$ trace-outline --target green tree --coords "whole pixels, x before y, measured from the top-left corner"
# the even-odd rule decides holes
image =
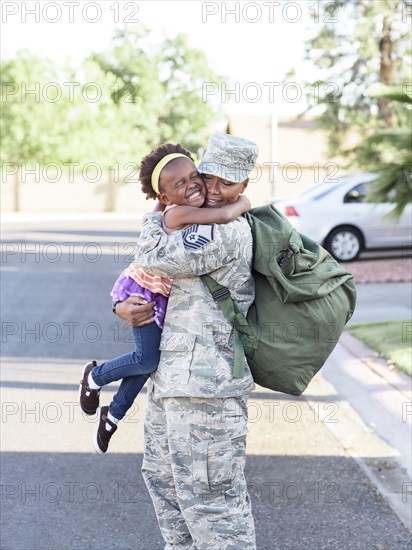
[[[147,152],[147,142],[153,127],[148,123],[146,128],[142,122],[144,115],[141,104],[133,102],[129,103],[127,97],[120,99],[116,105],[113,100],[113,95],[121,89],[122,84],[119,78],[112,74],[104,71],[99,64],[91,59],[86,59],[78,70],[72,72],[71,79],[75,82],[80,82],[79,90],[76,94],[76,102],[61,104],[63,118],[61,124],[64,128],[66,138],[59,141],[56,153],[59,158],[64,158],[71,162],[76,161],[82,163],[90,161],[98,162],[102,167],[107,169],[115,163],[124,164],[128,162],[139,162],[140,157]]]
[[[191,48],[185,35],[180,34],[173,38],[167,38],[159,42],[155,40],[153,34],[146,30],[128,27],[116,32],[113,41],[113,49],[109,52],[93,54],[92,59],[97,62],[105,73],[114,75],[120,82],[119,88],[111,94],[116,106],[126,101],[131,111],[133,105],[138,107],[134,116],[134,124],[142,135],[141,141],[146,143],[148,149],[167,141],[180,141],[195,153],[199,147],[204,146],[210,131],[210,126],[216,115],[212,108],[202,99],[203,82],[214,81],[220,79],[209,67],[205,54],[201,51]]]
[[[123,167],[126,162],[136,162],[152,148],[166,141],[179,141],[196,153],[199,147],[205,145],[215,113],[202,97],[203,81],[216,80],[217,76],[209,69],[204,53],[190,48],[186,37],[181,35],[159,41],[148,31],[125,29],[115,34],[110,52],[93,54],[78,67],[57,67],[50,59],[42,59],[27,52],[20,52],[15,58],[2,61],[1,77],[2,137],[1,161],[28,164],[38,163],[42,165],[53,162],[62,164],[96,162],[106,169],[116,163]]]
[[[107,76],[96,63],[87,60],[76,70],[66,67],[58,68],[49,60],[36,57],[27,52],[21,52],[15,58],[3,62],[1,79],[2,137],[1,161],[29,165],[37,163],[44,165],[54,162],[63,165],[71,163],[83,164],[91,161],[99,163],[103,168],[107,168],[115,161],[131,160],[134,154],[140,157],[147,149],[137,146],[138,140],[129,112],[122,104],[118,110],[114,108],[111,95],[117,79]]]
[[[377,129],[395,127],[404,116],[404,109],[384,97],[374,98],[367,93],[368,86],[377,82],[391,86],[396,85],[409,77],[411,68],[411,36],[410,23],[405,11],[406,3],[399,0],[335,0],[316,3],[317,9],[308,4],[311,14],[315,21],[316,34],[306,42],[306,56],[316,67],[321,77],[305,85],[313,91],[309,94],[310,108],[320,106],[322,110],[318,118],[318,124],[326,130],[331,154],[342,153],[343,144],[349,131],[357,133],[361,139]]]
[[[2,139],[1,160],[8,162],[49,162],[55,155],[55,146],[57,129],[54,120],[55,111],[52,93],[49,101],[45,101],[43,94],[47,84],[58,81],[56,68],[50,60],[40,58],[23,51],[14,59],[3,61],[1,73],[1,135]]]
[[[412,91],[410,86],[391,87],[380,84],[376,84],[369,89],[371,97],[385,100],[385,104],[390,108],[394,102],[404,106],[408,117],[408,123],[405,127],[393,128],[379,131],[368,136],[355,150],[357,162],[359,166],[379,174],[378,178],[371,185],[372,192],[369,199],[373,202],[390,202],[396,204],[392,213],[395,217],[400,216],[406,205],[412,202]]]

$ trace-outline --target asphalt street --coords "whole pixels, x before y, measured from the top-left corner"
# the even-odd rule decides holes
[[[137,222],[105,217],[98,221],[91,219],[12,223],[3,225],[1,296],[2,315],[1,456],[2,523],[0,549],[5,550],[161,550],[164,546],[149,497],[140,474],[143,446],[143,423],[146,393],[142,392],[113,439],[109,454],[97,456],[90,443],[94,422],[81,414],[77,401],[78,385],[82,364],[90,359],[105,360],[130,350],[132,346],[128,328],[111,312],[109,292],[117,275],[133,257]],[[395,443],[370,427],[372,420],[364,418],[363,407],[356,409],[347,394],[347,369],[356,360],[343,345],[338,345],[323,377],[318,375],[303,397],[297,398],[257,388],[250,398],[247,479],[254,512],[259,550],[404,550],[412,548],[410,531],[406,527],[403,505],[410,506],[412,485],[406,471],[396,465],[400,452]],[[355,320],[411,318],[410,284],[360,286]],[[405,429],[401,410],[397,407],[390,430]],[[102,402],[109,403],[114,387],[102,391]],[[399,512],[389,497],[390,492],[398,496]],[[330,371],[343,373],[336,383]],[[405,395],[399,403],[410,403]],[[385,485],[385,478],[390,478],[392,485]],[[361,379],[356,387],[361,392]]]
[[[404,320],[410,320],[412,316],[412,285],[409,283],[388,283],[384,284],[363,284],[357,286],[357,306],[353,316],[350,322],[369,322],[393,320],[401,319]]]

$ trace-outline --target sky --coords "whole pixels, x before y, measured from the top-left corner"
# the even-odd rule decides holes
[[[231,81],[231,87],[221,82],[210,85],[205,91],[212,100],[220,102],[227,113],[266,114],[281,116],[293,115],[302,111],[305,105],[303,92],[292,84],[285,86],[280,84],[289,70],[294,69],[299,76],[288,80],[300,84],[306,78],[310,78],[312,69],[304,59],[304,39],[310,22],[309,9],[315,10],[318,2],[263,1],[252,2],[185,0],[139,0],[131,2],[124,0],[109,0],[90,2],[86,0],[30,1],[2,1],[1,8],[2,33],[1,44],[3,57],[8,57],[23,48],[40,55],[50,57],[58,62],[69,61],[75,63],[95,51],[109,50],[113,30],[126,24],[141,25],[153,31],[156,37],[173,36],[182,32],[188,34],[190,45],[206,52],[210,68]]]

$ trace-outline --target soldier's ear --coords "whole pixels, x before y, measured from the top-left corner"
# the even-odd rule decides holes
[[[242,188],[241,193],[245,190],[248,185],[249,181],[249,178],[248,178],[242,182]]]

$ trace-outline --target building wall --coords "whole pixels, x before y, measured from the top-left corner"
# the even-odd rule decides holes
[[[343,175],[342,161],[337,157],[333,159],[327,157],[326,137],[323,131],[315,128],[314,121],[278,120],[269,115],[252,116],[248,115],[237,115],[229,118],[227,132],[235,135],[244,136],[256,142],[259,148],[257,164],[251,176],[247,194],[254,206],[267,203],[271,197],[283,195],[295,194],[327,177],[331,180]],[[146,200],[140,189],[136,174],[103,172],[97,180],[86,179],[83,173],[70,174],[63,171],[58,179],[50,170],[45,173],[40,167],[36,174],[16,173],[1,173],[1,212],[19,211],[24,212],[107,212],[143,213],[152,210],[154,202]]]
[[[259,204],[267,202],[271,197],[298,193],[308,187],[324,180],[331,181],[341,176],[345,173],[342,160],[337,156],[333,158],[328,157],[326,137],[324,131],[316,128],[315,123],[310,120],[276,119],[270,116],[241,116],[235,115],[229,120],[228,131],[235,135],[244,136],[256,142],[259,147],[258,165],[261,169],[261,178],[259,182],[259,191],[256,195]],[[248,195],[253,193],[249,187]]]

